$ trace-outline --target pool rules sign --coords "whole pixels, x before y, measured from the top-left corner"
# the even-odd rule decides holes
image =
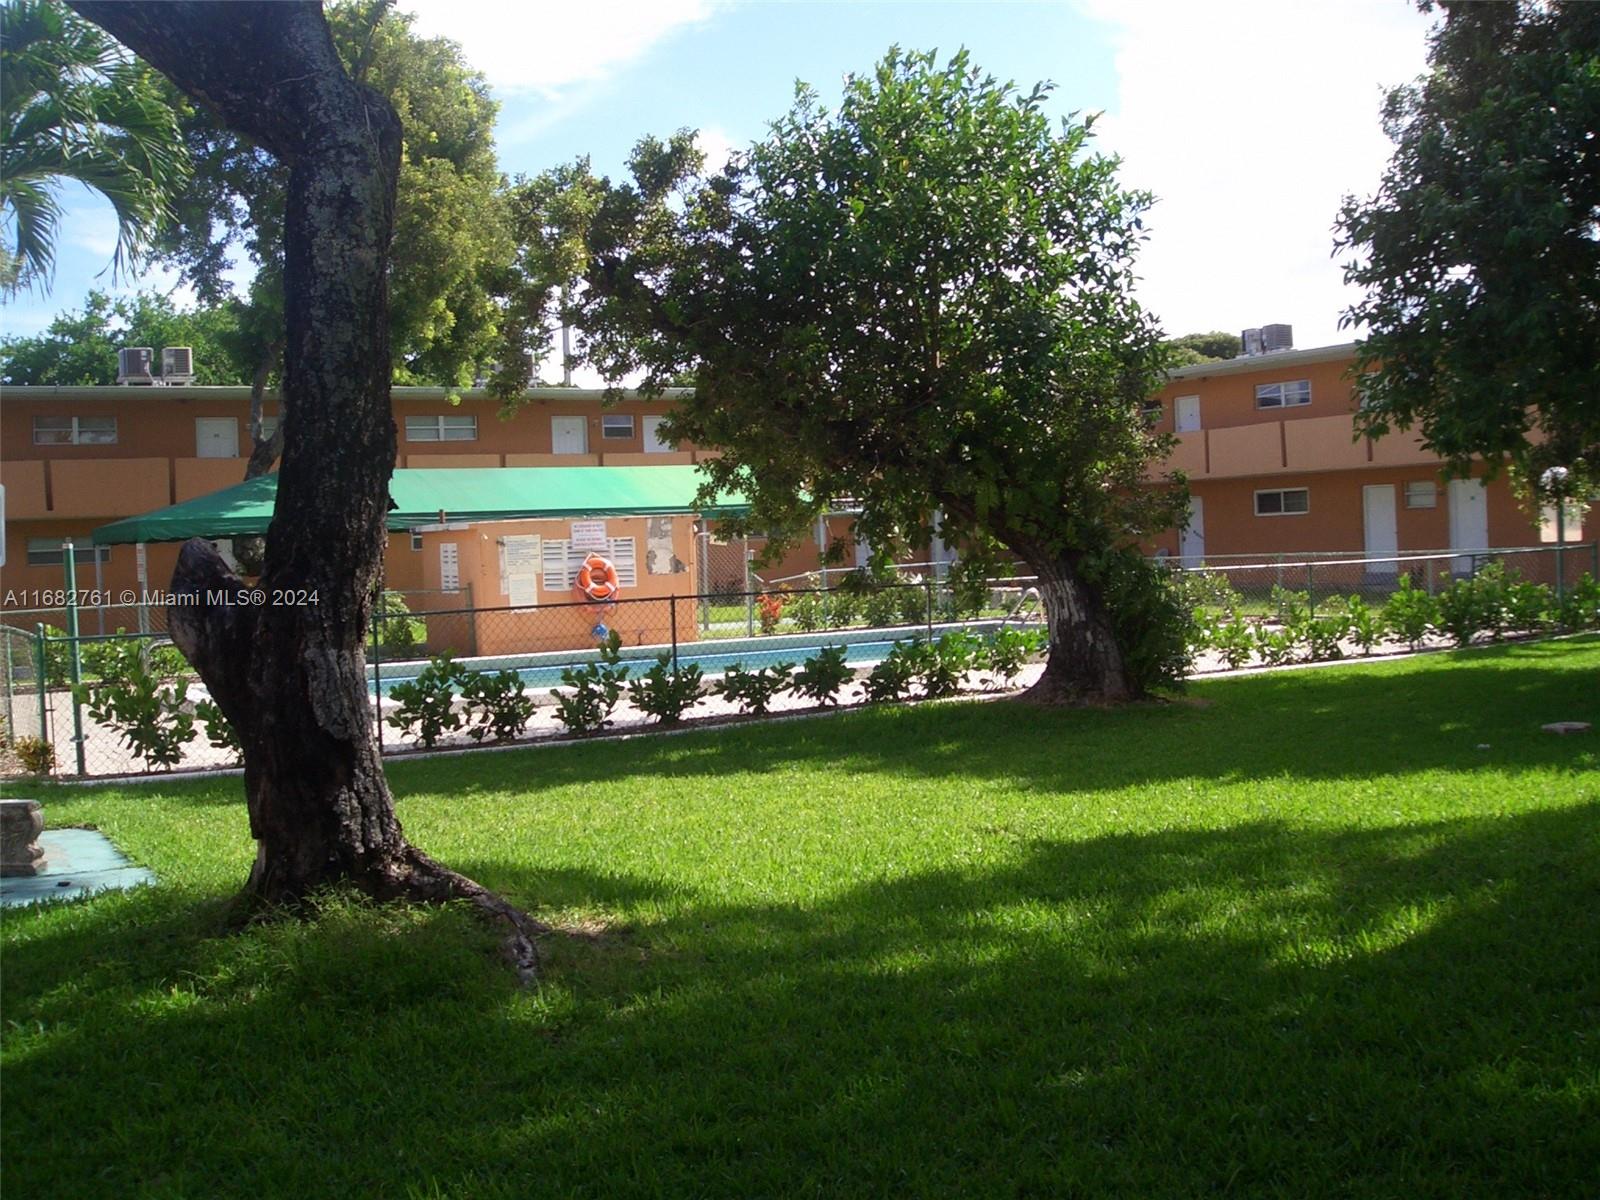
[[[537,605],[538,578],[542,569],[543,539],[540,535],[505,536],[500,541],[502,592],[508,595],[511,607],[532,607]]]

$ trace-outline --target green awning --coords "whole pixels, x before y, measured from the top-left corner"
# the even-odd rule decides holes
[[[388,515],[388,529],[400,531],[438,523],[442,513],[448,522],[546,518],[615,517],[696,513],[693,501],[703,477],[690,465],[662,466],[434,469],[399,469],[394,472],[389,491],[395,506]],[[163,509],[113,522],[93,531],[96,545],[182,541],[191,537],[226,538],[266,533],[276,499],[276,475],[267,475]],[[710,515],[740,513],[749,508],[742,495],[722,495]]]

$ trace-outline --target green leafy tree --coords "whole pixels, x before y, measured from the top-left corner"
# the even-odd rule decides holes
[[[1180,336],[1169,340],[1166,344],[1173,352],[1173,366],[1181,366],[1235,358],[1241,353],[1241,340],[1238,334],[1221,331],[1211,331]]]
[[[50,282],[62,210],[58,196],[62,184],[74,180],[100,193],[113,207],[119,224],[112,267],[118,273],[135,270],[147,253],[173,199],[185,186],[190,165],[160,78],[96,26],[50,0],[9,0],[0,7],[0,236],[0,288],[10,293]]]
[[[1337,224],[1337,249],[1350,252],[1344,278],[1367,289],[1343,320],[1370,330],[1358,353],[1362,430],[1372,435],[1418,426],[1426,444],[1461,474],[1480,456],[1495,470],[1505,465],[1536,490],[1550,466],[1568,466],[1573,489],[1600,483],[1600,175],[1595,138],[1600,125],[1600,5],[1563,0],[1439,4],[1443,17],[1430,36],[1429,70],[1419,81],[1390,91],[1382,115],[1395,152],[1374,197],[1345,199]]]
[[[185,311],[176,307],[169,297],[155,292],[142,292],[133,297],[113,300],[103,293],[91,290],[81,310],[58,313],[44,332],[36,335],[0,339],[0,383],[36,385],[108,385],[116,382],[118,347],[190,345],[194,350],[195,382],[203,384],[248,384],[253,366],[249,343],[240,333],[240,305],[235,300]]]
[[[670,418],[668,435],[726,451],[706,466],[707,492],[736,487],[752,499],[746,528],[801,534],[836,496],[855,497],[863,507],[855,531],[880,551],[927,542],[938,509],[944,540],[973,546],[995,540],[1037,572],[1051,627],[1051,658],[1033,697],[1045,700],[1126,700],[1161,680],[1129,670],[1129,632],[1107,601],[1107,578],[1143,569],[1133,539],[1173,524],[1184,499],[1173,478],[1152,486],[1145,473],[1169,448],[1141,416],[1168,363],[1155,320],[1132,300],[1134,258],[1150,197],[1118,186],[1115,159],[1087,153],[1091,122],[1046,117],[1046,84],[1023,93],[974,69],[963,51],[941,66],[932,54],[892,51],[871,74],[849,80],[836,114],[805,86],[765,139],[708,180],[689,134],[641,142],[631,158],[632,184],[593,178],[581,163],[551,188],[569,199],[549,224],[551,245],[569,245],[562,218],[582,221],[582,279],[568,303],[587,357],[610,379],[640,370],[651,389],[692,368],[698,387]]]
[[[403,135],[389,290],[389,331],[394,353],[393,380],[400,384],[470,385],[500,343],[501,296],[512,255],[493,140],[498,108],[482,75],[466,64],[458,45],[444,38],[422,38],[412,31],[412,16],[394,11],[388,0],[339,0],[326,6],[325,16],[343,64],[353,77],[386,97],[400,116]],[[195,170],[193,183],[176,207],[177,221],[161,245],[162,254],[205,299],[220,300],[230,295],[229,270],[241,255],[257,268],[240,310],[241,330],[255,350],[257,392],[251,421],[256,447],[248,470],[252,476],[268,470],[279,454],[282,439],[261,440],[259,393],[277,370],[283,350],[283,237],[287,168],[252,138],[223,126],[212,114],[174,93]]]

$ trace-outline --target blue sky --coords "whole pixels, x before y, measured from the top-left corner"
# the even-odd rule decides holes
[[[398,0],[424,31],[457,39],[503,101],[498,140],[503,170],[530,174],[587,153],[602,172],[619,172],[631,145],[643,134],[697,128],[712,157],[757,138],[789,104],[797,77],[834,97],[845,73],[868,70],[890,44],[950,51],[964,45],[984,70],[1023,84],[1052,79],[1056,111],[1103,112],[1098,148],[1123,155],[1125,182],[1156,192],[1140,295],[1173,333],[1286,321],[1302,347],[1349,340],[1336,321],[1349,298],[1331,251],[1330,229],[1342,194],[1371,192],[1390,150],[1377,121],[1382,86],[1414,77],[1424,66],[1427,19],[1402,0],[1066,0],[1050,3],[739,3],[732,0],[598,0],[562,5],[491,0]],[[11,301],[2,317],[5,332],[33,332],[61,308],[78,307],[89,287],[104,287],[115,226],[105,205],[83,193],[69,196],[53,292]],[[158,274],[143,285],[172,286]]]

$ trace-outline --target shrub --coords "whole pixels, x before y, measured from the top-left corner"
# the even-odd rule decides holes
[[[25,770],[34,775],[47,775],[55,769],[56,757],[53,745],[42,737],[34,736],[25,736],[15,740],[12,748]]]
[[[628,668],[620,664],[621,637],[614,629],[599,646],[597,661],[562,670],[561,679],[572,691],[551,690],[551,696],[555,698],[558,718],[572,734],[582,736],[610,725],[610,716],[620,698],[628,676]]]
[[[1278,584],[1274,584],[1269,595],[1269,601],[1277,621],[1286,626],[1294,624],[1303,619],[1309,609],[1309,597],[1307,592],[1288,589]]]
[[[1600,628],[1600,582],[1586,572],[1577,583],[1566,589],[1560,608],[1560,622],[1565,629],[1574,630]]]
[[[944,610],[951,619],[959,620],[979,616],[990,601],[989,573],[996,567],[986,556],[979,556],[960,559],[951,565],[945,579],[947,589]]]
[[[242,744],[236,730],[228,720],[218,704],[213,700],[208,699],[194,704],[194,715],[204,726],[208,744],[214,749],[227,752],[236,758],[242,756]]]
[[[836,629],[843,628],[851,624],[856,618],[859,604],[858,597],[846,591],[835,590],[825,594],[823,609],[823,623],[827,629]]]
[[[1223,660],[1229,669],[1239,669],[1248,663],[1257,649],[1257,640],[1253,626],[1235,613],[1229,613],[1226,618],[1217,622],[1213,627],[1211,639],[1213,648]]]
[[[461,696],[466,703],[471,723],[467,730],[468,736],[479,742],[490,735],[497,741],[514,739],[522,733],[537,708],[533,698],[525,692],[523,679],[516,671],[503,670],[495,673],[462,671]]]
[[[374,618],[376,625],[376,643],[385,653],[398,654],[413,650],[425,642],[427,629],[425,621],[411,618],[408,605],[401,593],[385,590],[375,605]],[[373,638],[369,635],[369,649],[373,644]]]
[[[1350,617],[1346,608],[1335,605],[1328,614],[1305,620],[1302,639],[1312,661],[1328,661],[1343,658],[1342,642],[1350,633]]]
[[[630,697],[635,706],[665,726],[680,722],[683,713],[698,703],[704,694],[702,683],[703,673],[699,666],[691,665],[673,670],[670,655],[662,654],[654,665],[629,684]]]
[[[1385,604],[1382,613],[1382,627],[1409,645],[1409,649],[1415,651],[1439,618],[1436,600],[1424,591],[1415,588],[1409,575],[1400,575],[1397,589]]]
[[[825,620],[824,601],[822,594],[813,591],[809,591],[796,596],[790,604],[790,613],[796,627],[802,631],[813,632],[822,628]]]
[[[786,603],[786,597],[776,593],[763,593],[757,598],[756,609],[761,633],[765,635],[774,634],[778,629]]]
[[[899,588],[894,592],[899,622],[905,624],[919,624],[928,620],[930,593],[926,584],[920,579],[913,577],[907,580],[907,585]]]
[[[847,662],[847,650],[845,646],[832,646],[823,648],[803,664],[793,677],[792,688],[795,693],[824,706],[837,704],[837,694],[851,677],[852,671]]]
[[[1372,653],[1373,648],[1382,636],[1382,621],[1380,615],[1373,610],[1362,597],[1351,595],[1345,602],[1346,619],[1351,640],[1355,642],[1364,656]]]
[[[736,663],[725,671],[723,678],[713,689],[717,694],[737,703],[742,711],[758,715],[765,714],[776,697],[791,687],[794,663],[783,663],[747,672],[740,663]]]
[[[950,631],[942,635],[933,643],[921,643],[923,648],[920,678],[926,695],[932,698],[956,695],[976,664],[981,642],[976,635],[963,631]]]
[[[1102,586],[1117,642],[1122,650],[1129,680],[1138,691],[1147,692],[1159,689],[1181,689],[1189,664],[1188,648],[1193,617],[1180,594],[1174,577],[1178,574],[1170,564],[1147,559],[1132,548],[1111,549],[1083,561],[1084,573]]]
[[[175,678],[186,675],[190,668],[188,661],[180,650],[170,642],[147,644],[150,669],[161,678]]]
[[[892,646],[889,653],[872,669],[864,683],[864,696],[869,703],[891,702],[908,698],[920,668],[918,660],[920,652],[915,648],[926,644],[914,640],[909,643],[896,641]]]
[[[456,693],[465,687],[474,673],[454,662],[452,656],[447,652],[433,658],[415,679],[392,685],[388,696],[397,706],[384,720],[404,736],[415,736],[425,748],[430,748],[447,732],[454,732],[463,726],[463,715],[455,706]]]
[[[1457,646],[1467,646],[1478,633],[1489,628],[1487,596],[1474,579],[1463,578],[1457,580],[1439,593],[1436,599],[1435,628],[1451,637]]]
[[[1504,596],[1504,606],[1506,626],[1513,630],[1532,633],[1541,630],[1554,618],[1556,605],[1553,590],[1550,586],[1519,579],[1508,583]]]
[[[994,632],[981,647],[978,666],[990,671],[1003,686],[1011,685],[1029,658],[1045,649],[1046,639],[1042,630],[1011,627],[1002,627]]]
[[[861,602],[862,617],[865,624],[869,626],[884,626],[896,624],[900,615],[900,604],[904,589],[889,588],[876,591],[863,598]]]
[[[197,736],[194,713],[185,708],[187,685],[183,678],[168,687],[145,663],[137,645],[131,642],[117,653],[118,675],[98,682],[79,684],[72,689],[75,701],[85,705],[92,719],[117,730],[126,746],[150,768],[175,766],[182,758],[184,747]]]
[[[1264,663],[1269,666],[1285,665],[1294,661],[1299,640],[1297,631],[1290,625],[1277,629],[1261,626],[1255,630],[1256,651]]]

